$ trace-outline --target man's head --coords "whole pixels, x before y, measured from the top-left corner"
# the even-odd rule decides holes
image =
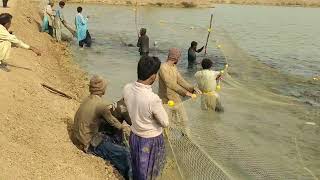
[[[107,82],[101,77],[97,75],[95,75],[90,79],[89,90],[90,94],[92,95],[96,95],[100,96],[100,97],[104,95],[106,90],[107,84]]]
[[[82,13],[82,9],[83,11],[82,7],[77,7],[77,11],[78,13]]]
[[[160,68],[161,63],[158,57],[154,57],[144,56],[140,58],[137,69],[138,76],[138,80],[141,81],[147,82],[147,84],[152,85],[156,79],[157,78],[157,74]]]
[[[7,13],[1,13],[0,16],[0,24],[4,26],[7,30],[9,29],[11,25],[11,21],[13,17],[12,16],[11,14]]]
[[[60,1],[59,4],[59,5],[62,9],[65,5],[65,2],[64,1]]]
[[[191,47],[196,49],[197,48],[197,44],[199,44],[195,41],[192,41],[191,43]]]
[[[206,58],[202,60],[201,64],[203,69],[210,69],[212,67],[213,63],[213,62],[209,59]]]
[[[140,30],[140,34],[141,36],[146,35],[147,30],[145,29],[147,28],[141,28]]]
[[[166,61],[171,61],[175,64],[177,64],[180,59],[181,55],[181,53],[179,49],[177,48],[170,48],[169,51],[168,56],[168,60]]]
[[[49,4],[52,8],[54,5],[54,0],[50,0],[49,3]]]

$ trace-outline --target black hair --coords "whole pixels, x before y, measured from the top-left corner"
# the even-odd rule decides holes
[[[138,79],[143,81],[146,80],[152,76],[152,75],[157,74],[160,68],[161,63],[158,57],[142,56],[144,57],[141,57],[138,63],[137,71],[138,77]]]
[[[7,13],[1,13],[0,16],[0,24],[4,26],[6,24],[10,22],[11,22],[11,21],[13,17],[11,14]]]
[[[140,31],[141,36],[142,35],[146,35],[147,30],[145,29],[147,28],[141,28]]]
[[[82,12],[82,7],[77,7],[77,12],[80,13]]]
[[[64,1],[60,1],[59,4],[61,6],[65,6],[65,2]]]
[[[197,46],[198,43],[196,41],[192,41],[191,43],[191,47]]]
[[[201,64],[203,69],[210,69],[212,67],[213,63],[213,62],[209,59],[206,58],[202,60]]]

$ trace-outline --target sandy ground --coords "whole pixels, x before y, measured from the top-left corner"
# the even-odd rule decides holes
[[[31,69],[30,70],[19,68],[10,67],[11,72],[7,72],[0,70],[0,115],[0,179],[122,179],[110,164],[106,164],[102,159],[84,153],[76,148],[72,143],[69,136],[74,114],[79,104],[78,101],[87,94],[87,88],[88,80],[85,73],[80,70],[78,66],[74,63],[66,45],[56,43],[45,33],[40,33],[36,21],[40,23],[40,17],[36,9],[29,0],[9,0],[10,9],[4,9],[0,6],[0,12],[10,12],[14,16],[12,28],[17,37],[25,42],[38,48],[42,51],[42,56],[38,57],[32,52],[27,50],[15,48],[12,50],[11,57],[8,63]],[[70,100],[60,96],[51,93],[42,87],[40,83],[45,83],[65,92],[77,100]]]

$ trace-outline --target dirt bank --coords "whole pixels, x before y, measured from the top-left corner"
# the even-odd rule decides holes
[[[0,179],[121,179],[110,165],[106,165],[102,159],[89,155],[84,154],[73,145],[69,137],[69,131],[72,124],[75,111],[79,105],[78,101],[87,94],[87,81],[86,74],[80,70],[73,60],[66,46],[53,42],[47,34],[43,33],[39,33],[36,21],[40,23],[40,18],[36,9],[37,5],[33,5],[30,0],[9,0],[10,9],[4,9],[0,7],[1,12],[9,12],[14,15],[12,29],[17,36],[24,41],[39,48],[42,52],[42,56],[37,57],[30,51],[19,49],[13,49],[9,63],[26,68],[30,68],[30,70],[19,68],[10,67],[11,72],[5,72],[0,69],[0,80],[1,84],[0,95]],[[46,83],[63,91],[77,99],[78,100],[69,100],[63,97],[58,96],[49,92],[39,84]]]
[[[127,5],[133,5],[137,2],[140,5],[146,5],[163,6],[186,7],[213,7],[215,3],[216,4],[228,4],[259,5],[263,5],[286,6],[293,6],[316,7],[320,7],[320,0],[307,0],[309,1],[303,0],[169,0],[171,1],[165,0],[67,0],[68,2],[87,3],[104,3],[108,4]]]

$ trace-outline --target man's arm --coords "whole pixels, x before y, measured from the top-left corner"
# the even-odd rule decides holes
[[[11,42],[13,44],[18,47],[26,49],[31,50],[37,54],[39,56],[41,55],[40,51],[37,48],[30,46],[22,41],[18,39],[17,38],[15,35],[11,34],[7,31],[2,31],[1,29],[0,38],[0,39]]]
[[[204,49],[204,45],[203,47],[195,51],[198,53],[199,53]]]
[[[120,130],[123,128],[121,123],[120,123],[118,119],[113,116],[110,109],[112,108],[112,105],[108,105],[101,103],[103,104],[100,104],[98,108],[98,112],[97,113],[101,115],[109,125],[114,127]]]
[[[137,43],[137,47],[141,47],[141,38],[140,36]]]
[[[176,92],[180,95],[182,96],[186,96],[186,95],[188,91],[186,90],[177,83],[178,82],[173,81],[170,75],[167,71],[166,68],[161,67],[160,70],[159,75],[166,84],[169,89],[171,89]]]
[[[153,116],[158,123],[164,128],[169,126],[169,120],[168,115],[163,106],[162,103],[161,99],[157,96],[154,101],[150,104],[152,111]]]
[[[177,72],[178,82],[179,85],[184,88],[189,92],[192,93],[194,90],[194,86],[193,86],[186,81],[181,75],[179,72]]]

